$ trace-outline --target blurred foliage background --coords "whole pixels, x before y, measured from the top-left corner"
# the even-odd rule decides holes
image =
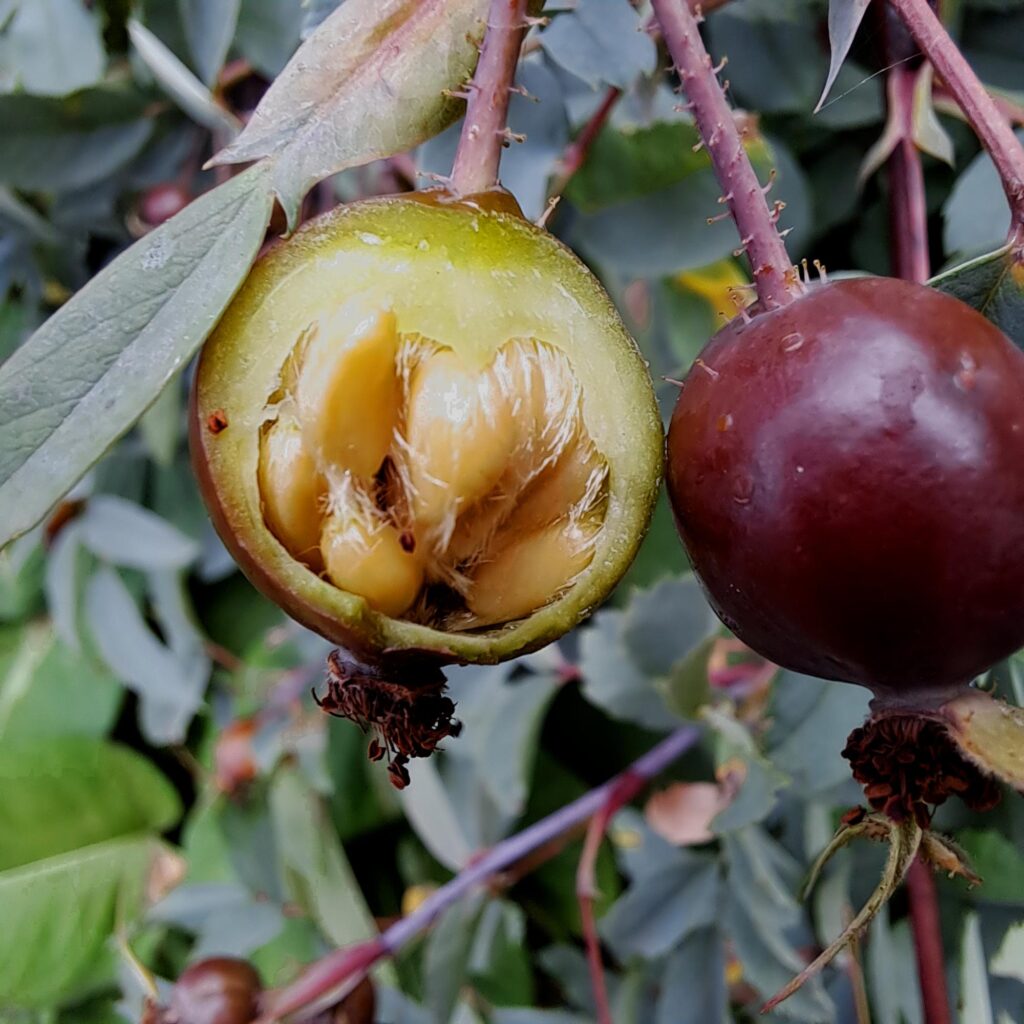
[[[691,579],[664,506],[632,572],[609,606],[558,646],[510,665],[450,673],[465,731],[439,758],[413,765],[413,786],[399,795],[365,758],[365,739],[353,725],[321,716],[308,694],[321,678],[326,644],[290,622],[245,582],[211,531],[189,467],[183,431],[187,370],[45,524],[0,552],[0,1021],[95,1024],[140,1018],[142,993],[125,948],[167,985],[189,961],[215,952],[251,957],[268,985],[282,984],[329,948],[361,939],[414,906],[479,852],[608,778],[682,721],[716,685],[729,697],[700,744],[641,802],[618,815],[598,863],[600,922],[616,1023],[697,1024],[755,1020],[758,999],[776,990],[875,884],[883,852],[866,845],[843,853],[805,908],[794,897],[803,869],[859,794],[838,751],[868,702],[862,690],[768,670],[730,646]],[[229,173],[200,170],[208,155],[230,139],[303,38],[337,5],[329,0],[0,0],[0,359],[124,248]],[[519,78],[533,98],[513,97],[510,127],[528,138],[507,151],[502,177],[532,218],[541,215],[567,145],[615,86],[624,93],[549,223],[602,277],[644,350],[667,411],[677,378],[734,307],[729,289],[745,282],[730,223],[708,225],[719,191],[645,24],[649,11],[624,0],[553,0],[550,25],[530,35]],[[885,175],[858,176],[885,123],[877,25],[868,21],[826,107],[811,115],[828,66],[825,4],[819,0],[732,0],[707,17],[713,53],[728,54],[732,101],[750,113],[750,153],[761,171],[775,166],[791,252],[839,271],[885,273],[889,267]],[[580,1024],[593,1018],[573,882],[582,842],[576,834],[533,870],[513,871],[459,906],[378,974],[378,1019],[389,1024]],[[982,820],[951,804],[936,819],[970,851],[985,886],[939,881],[948,977],[964,1024],[1024,1021],[1024,802],[1011,796]],[[1006,202],[972,134],[938,94],[920,103],[934,269],[1002,244]],[[780,1008],[774,1019],[820,1024],[858,1024],[854,993],[865,988],[875,1024],[921,1024],[907,906],[899,897],[872,927],[864,946]],[[1024,91],[1024,1],[960,0],[945,9],[974,68],[1020,113]],[[457,125],[412,154],[344,173],[317,187],[305,203],[308,216],[354,198],[407,188],[449,171]],[[1024,702],[1024,660],[1012,659],[986,681],[1011,701]]]

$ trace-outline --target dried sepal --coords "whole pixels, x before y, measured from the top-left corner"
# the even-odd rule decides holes
[[[899,824],[889,823],[889,853],[883,874],[878,886],[861,909],[832,943],[781,990],[763,1005],[761,1013],[769,1012],[800,989],[806,982],[816,975],[854,940],[859,937],[881,908],[892,896],[903,880],[921,844],[923,832],[916,822],[911,819]]]
[[[921,857],[936,870],[946,873],[948,877],[962,877],[970,888],[980,885],[983,880],[974,871],[965,852],[957,844],[947,837],[927,830],[922,836],[921,847]]]
[[[892,823],[889,819],[877,814],[868,814],[861,808],[856,808],[854,812],[845,815],[833,837],[811,865],[800,892],[801,901],[807,899],[820,877],[821,873],[832,857],[851,842],[861,836],[878,841],[887,841],[891,835]]]
[[[982,772],[1024,792],[1024,709],[1013,706],[982,691],[971,689],[943,705],[939,711],[947,726],[947,733],[962,756]]]

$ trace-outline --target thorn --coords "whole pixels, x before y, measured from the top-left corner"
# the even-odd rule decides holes
[[[723,93],[728,93],[730,89],[731,85],[731,81],[727,79],[722,81],[721,86]]]
[[[468,101],[471,97],[472,93],[467,89],[446,89],[448,88],[440,90],[443,97],[450,99],[459,99]]]
[[[732,254],[734,258],[740,258],[746,254],[746,247],[742,245],[738,248],[733,250]]]
[[[808,284],[810,279],[808,260],[803,258],[800,264],[800,276],[803,283]]]
[[[732,215],[728,209],[716,215],[707,217],[705,222],[709,225],[720,222],[729,218]]]
[[[721,135],[722,127],[717,125],[713,130],[709,139],[709,146],[714,147],[721,141]]]
[[[723,69],[727,66],[729,61],[727,56],[723,56],[718,65],[713,68],[713,72],[716,76],[720,74]]]
[[[825,267],[818,259],[814,259],[813,265],[818,272],[820,280],[824,284],[828,284],[828,275]]]
[[[521,143],[525,142],[527,137],[525,133],[520,133],[514,132],[506,127],[496,132],[503,138],[503,145],[508,146],[511,142]]]
[[[703,23],[705,19],[702,6],[699,4],[694,7],[692,12],[695,23],[699,25]]]
[[[731,189],[729,192],[725,194],[718,197],[717,202],[720,206],[721,205],[731,202],[734,198],[734,193]]]
[[[674,378],[663,376],[662,379],[666,382],[673,385],[678,387],[680,389],[684,387],[684,382]]]
[[[692,146],[691,149],[693,153],[699,153],[704,147],[704,140],[700,140]]]
[[[713,379],[718,379],[720,376],[719,372],[708,366],[701,358],[697,358],[694,363],[694,365],[699,367]]]
[[[550,22],[550,18],[541,16],[532,16],[526,15],[523,27],[529,28],[532,27],[546,27]]]
[[[773,224],[777,224],[781,215],[787,204],[781,200],[776,200],[773,204],[770,216],[771,221]]]
[[[548,199],[545,209],[539,218],[535,221],[535,225],[540,228],[545,228],[547,223],[560,201],[562,197],[561,195],[555,195]]]
[[[752,319],[745,306],[739,309],[739,314],[743,320],[744,324],[749,324]]]
[[[793,226],[778,232],[780,238],[786,238],[793,230]]]
[[[769,179],[766,185],[763,186],[761,190],[764,195],[766,195],[771,191],[775,184],[777,179],[777,172],[775,168],[772,168],[769,175]]]
[[[538,103],[540,102],[540,98],[532,94],[522,85],[508,86],[509,93],[519,95],[532,102]]]

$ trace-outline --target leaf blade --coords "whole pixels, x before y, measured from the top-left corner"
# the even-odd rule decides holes
[[[238,288],[262,240],[272,201],[265,186],[266,168],[258,165],[203,197],[114,260],[7,360],[0,372],[0,546],[30,529],[136,420],[203,341]]]
[[[462,83],[474,66],[485,26],[486,0],[347,0],[320,25],[293,57],[266,94],[241,135],[211,160],[211,164],[229,164],[275,155],[274,186],[293,228],[301,199],[311,185],[343,169],[406,150],[435,135],[455,119],[460,106],[444,92]]]
[[[813,113],[818,113],[824,104],[848,54],[857,31],[871,0],[829,0],[828,22],[830,46],[830,66],[822,93]]]

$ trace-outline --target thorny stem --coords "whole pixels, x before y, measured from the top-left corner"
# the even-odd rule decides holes
[[[897,104],[903,130],[902,136],[889,161],[891,252],[894,272],[902,278],[924,284],[930,275],[926,200],[921,156],[913,139],[913,98],[916,76],[922,72],[899,66],[889,70],[889,105]],[[930,868],[918,853],[907,874],[907,889],[920,992],[927,1024],[951,1024],[950,1003],[944,967],[945,962],[935,882]]]
[[[491,0],[487,28],[479,61],[469,91],[468,105],[449,183],[455,192],[462,195],[489,190],[497,184],[501,151],[507,140],[506,121],[515,72],[527,23],[526,16],[527,0]]]
[[[645,778],[628,769],[620,777],[604,805],[590,820],[576,876],[576,891],[596,1010],[597,1024],[613,1024],[608,998],[593,902],[598,894],[596,883],[596,864],[601,845],[611,820],[620,809],[637,795],[647,782]]]
[[[740,234],[742,245],[749,257],[759,298],[765,308],[775,308],[786,304],[801,293],[802,287],[790,261],[759,182],[745,150],[733,115],[701,38],[696,20],[686,0],[652,0],[652,6],[694,114],[695,121],[708,152],[718,180],[725,191],[725,199]]]
[[[935,880],[931,869],[919,855],[910,867],[906,881],[913,938],[924,1017],[927,1024],[953,1024],[944,966],[945,962]]]
[[[690,726],[678,729],[648,751],[622,773],[519,833],[500,842],[436,891],[413,912],[395,923],[379,936],[362,944],[333,952],[315,963],[295,982],[279,991],[260,1020],[260,1024],[269,1024],[308,1006],[346,983],[355,983],[379,960],[396,955],[408,942],[428,927],[450,906],[492,877],[601,811],[624,784],[625,779],[635,779],[638,790],[694,745],[700,735],[697,728]]]
[[[1010,242],[1024,252],[1024,148],[1016,138],[1007,120],[946,31],[937,15],[933,12],[927,0],[890,0],[920,47],[938,72],[964,112],[996,166],[1010,205],[1011,215]]]

